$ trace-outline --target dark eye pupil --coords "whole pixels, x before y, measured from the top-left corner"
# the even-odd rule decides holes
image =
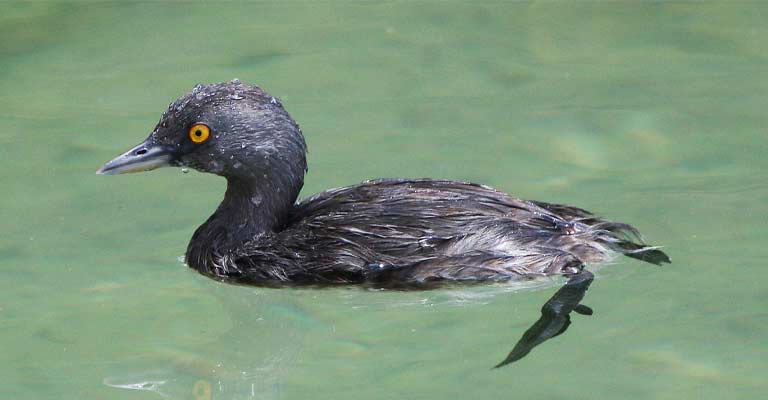
[[[195,135],[199,137],[203,135],[202,134],[201,130],[196,130],[195,133]]]

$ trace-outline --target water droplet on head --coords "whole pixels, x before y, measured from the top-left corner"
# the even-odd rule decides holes
[[[215,173],[219,173],[223,171],[223,167],[222,166],[219,162],[216,161],[212,161],[208,163],[209,171]]]
[[[229,95],[231,96],[228,97],[233,100],[240,100],[244,99],[244,97],[237,93]]]
[[[234,84],[239,84],[242,82],[237,78],[235,78],[230,81],[230,82]]]

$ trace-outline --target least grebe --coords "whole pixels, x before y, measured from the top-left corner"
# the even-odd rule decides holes
[[[565,276],[569,280],[541,307],[541,316],[524,334],[499,367],[521,359],[540,343],[562,334],[571,325],[570,312],[592,315],[592,309],[580,303],[595,276],[583,267],[588,263],[602,263],[617,253],[659,265],[671,261],[659,248],[645,245],[635,227],[597,217],[585,210],[571,206],[518,199],[486,186],[464,182],[424,179],[380,179],[320,193],[296,203],[307,168],[305,142],[300,128],[277,99],[261,89],[236,81],[195,87],[192,92],[173,102],[145,141],[105,164],[97,173],[110,174],[145,171],[164,166],[187,167],[225,177],[228,183],[224,199],[211,217],[195,231],[186,252],[186,264],[203,274],[221,281],[260,285],[298,285],[364,284],[372,286],[411,289],[431,288],[445,282],[497,282],[549,276]]]
[[[305,140],[299,127],[279,100],[257,87],[236,81],[194,87],[193,91],[173,102],[145,141],[105,164],[97,173],[116,174],[149,170],[163,166],[187,167],[225,177],[228,185],[222,202],[209,219],[195,231],[186,253],[186,263],[201,273],[218,280],[259,285],[360,283],[378,286],[426,286],[443,282],[495,282],[555,275],[572,277],[581,272],[585,264],[605,262],[614,252],[659,265],[670,260],[659,248],[645,245],[635,227],[602,219],[581,208],[515,198],[483,185],[455,181],[424,179],[379,179],[319,193],[296,203],[307,168]]]

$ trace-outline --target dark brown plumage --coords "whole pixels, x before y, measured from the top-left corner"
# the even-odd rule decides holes
[[[517,199],[488,187],[471,183],[424,179],[381,179],[323,192],[295,204],[304,179],[306,146],[301,132],[278,100],[256,87],[235,81],[198,87],[172,104],[146,141],[106,164],[100,173],[132,172],[167,165],[185,166],[223,176],[229,181],[225,198],[214,214],[196,231],[187,249],[187,265],[215,279],[252,284],[322,284],[363,283],[378,286],[420,286],[443,282],[494,282],[550,275],[571,276],[581,271],[585,263],[604,262],[614,252],[657,264],[670,261],[660,249],[644,245],[634,227],[598,218],[580,208]],[[196,123],[210,127],[211,137],[203,143],[191,142],[188,132]]]
[[[228,186],[223,200],[212,216],[194,232],[186,253],[187,265],[217,280],[258,285],[312,284],[320,285],[357,283],[380,287],[429,288],[444,282],[495,282],[558,275],[570,278],[541,309],[541,316],[526,332],[499,367],[521,359],[542,342],[562,334],[569,327],[571,311],[589,316],[593,311],[580,303],[594,278],[584,264],[605,262],[614,252],[659,265],[670,260],[659,248],[644,245],[637,230],[630,225],[603,220],[580,208],[518,199],[486,186],[463,182],[423,179],[381,179],[323,192],[296,203],[306,170],[306,146],[301,131],[279,101],[262,90],[236,81],[195,87],[192,92],[173,102],[145,141],[104,165],[97,173],[112,174],[142,171],[170,165],[188,167],[226,177]]]

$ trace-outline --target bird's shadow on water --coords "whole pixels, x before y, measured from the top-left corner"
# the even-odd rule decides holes
[[[593,310],[589,307],[580,303],[594,279],[594,275],[585,269],[583,269],[577,273],[570,276],[568,280],[541,308],[541,317],[526,331],[503,361],[493,367],[499,368],[518,361],[526,356],[537,346],[548,340],[566,332],[571,323],[570,312],[585,315],[593,315]],[[394,286],[390,285],[382,286],[377,284],[371,287],[401,290],[426,290],[443,287],[441,283],[429,284],[398,284]]]
[[[541,310],[541,316],[522,336],[504,360],[493,368],[498,368],[517,361],[528,355],[533,348],[548,340],[566,332],[571,323],[570,315],[572,311],[584,315],[593,315],[593,309],[580,303],[594,278],[593,273],[583,270],[577,274],[572,276],[565,285],[556,292],[543,306]]]
[[[243,365],[223,365],[216,360],[229,352],[228,348],[213,346],[204,350],[204,354],[196,350],[186,351],[167,346],[154,352],[152,369],[143,369],[139,365],[147,365],[147,359],[139,360],[137,373],[126,372],[124,363],[119,374],[104,378],[103,385],[120,389],[152,392],[164,398],[181,398],[210,399],[225,393],[232,398],[280,398],[280,375],[286,372],[299,352],[302,340],[300,333],[304,325],[300,320],[308,317],[300,310],[293,310],[286,298],[276,299],[272,298],[261,305],[267,309],[266,315],[279,316],[279,321],[273,318],[274,325],[266,330],[259,316],[251,322],[239,320],[233,331],[248,331],[249,335],[225,335],[233,344],[247,348],[254,337],[274,341],[261,356],[256,355]],[[591,316],[592,309],[580,303],[594,278],[589,271],[583,270],[569,278],[567,282],[551,296],[541,309],[541,316],[525,331],[504,360],[493,368],[499,368],[518,361],[529,355],[532,349],[548,340],[566,332],[571,323],[571,312]],[[249,303],[238,306],[245,309],[253,306],[252,301],[244,299],[237,293],[231,293],[231,287],[222,284],[224,301],[239,301]]]
[[[594,275],[585,269],[570,276],[567,282],[542,306],[540,318],[524,333],[503,361],[493,367],[499,368],[520,360],[525,357],[537,346],[550,339],[565,333],[571,323],[571,311],[583,315],[593,315],[593,309],[580,303],[594,279]],[[418,290],[431,289],[422,285],[412,286],[403,285],[388,288],[407,290],[413,289]],[[438,283],[433,288],[441,287]]]
[[[583,315],[593,315],[593,309],[580,303],[594,279],[594,275],[585,269],[583,269],[577,273],[570,276],[568,280],[541,308],[541,317],[526,331],[503,361],[493,367],[499,368],[515,362],[525,357],[537,346],[548,340],[566,332],[571,323],[570,313],[573,312]],[[384,286],[384,288],[406,290],[420,290],[443,287],[438,283],[433,286],[415,285]]]

